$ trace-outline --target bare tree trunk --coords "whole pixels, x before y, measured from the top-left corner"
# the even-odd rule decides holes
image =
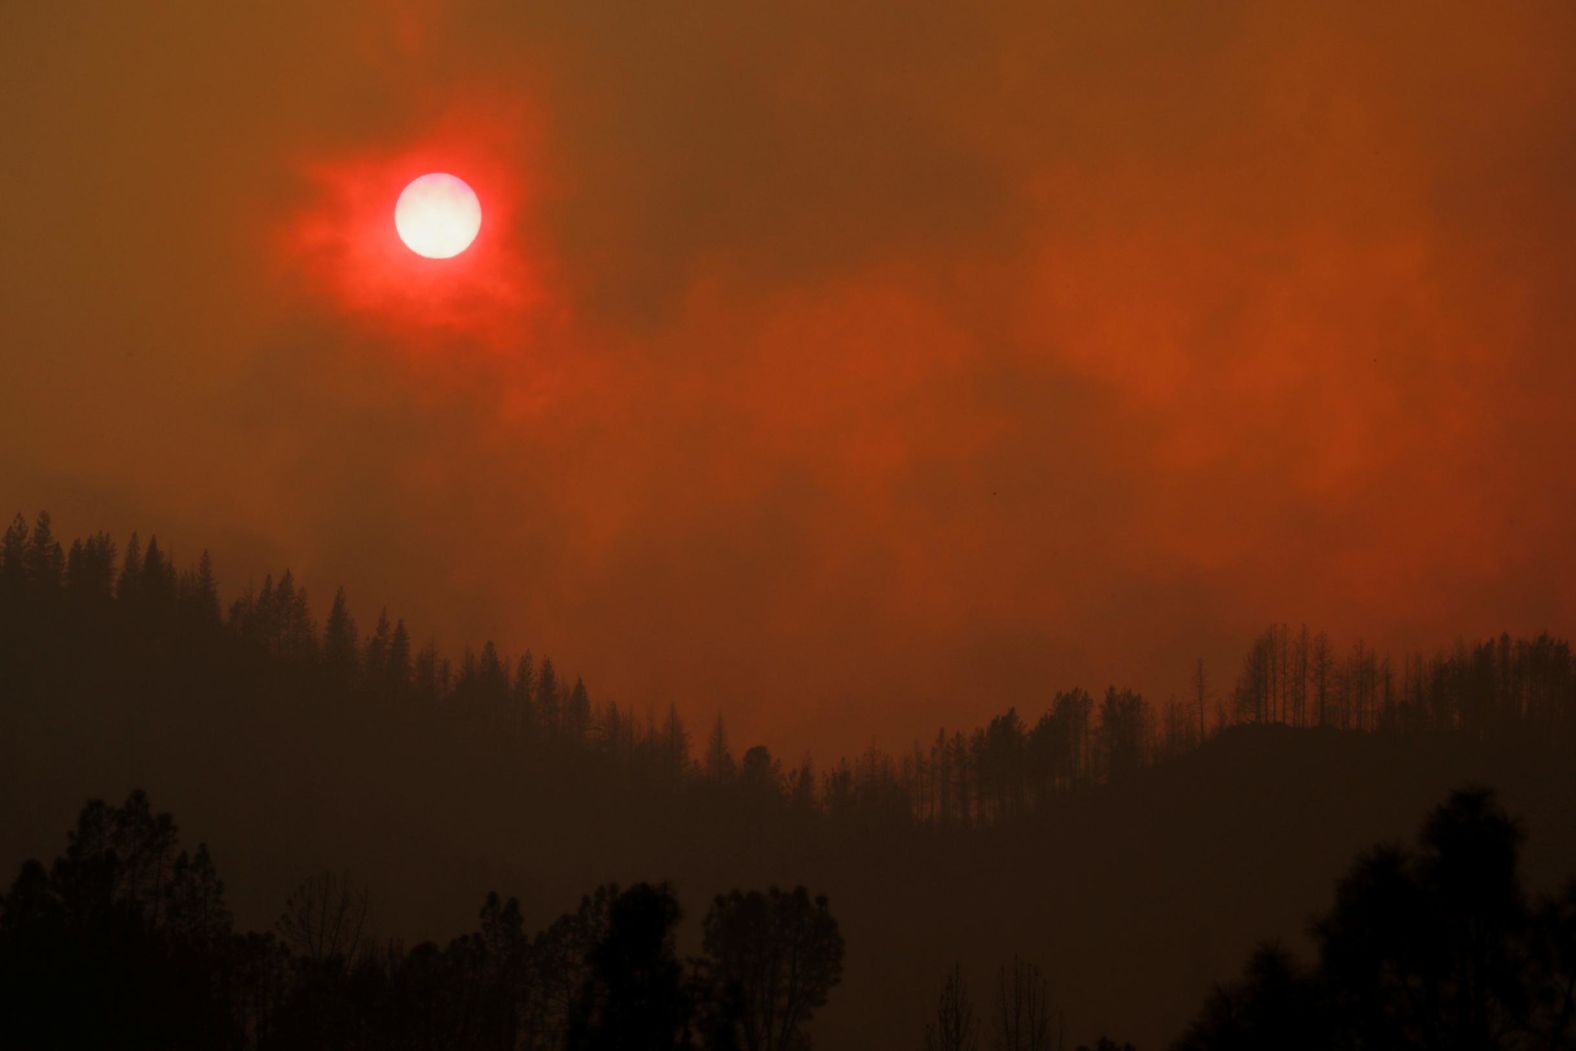
[[[934,1021],[926,1026],[925,1051],[978,1051],[979,1044],[977,1022],[971,998],[960,965],[953,965],[939,998]]]
[[[1011,966],[1002,966],[998,978],[998,999],[991,1051],[1051,1051],[1058,1041],[1053,1039],[1053,1026],[1048,983],[1038,966],[1014,956]]]

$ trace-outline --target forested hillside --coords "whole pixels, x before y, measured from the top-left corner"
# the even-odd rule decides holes
[[[805,884],[827,893],[848,941],[844,985],[815,1028],[822,1047],[918,1046],[928,1005],[955,961],[982,977],[1016,955],[1039,963],[1074,1039],[1107,1032],[1151,1048],[1178,1034],[1212,981],[1226,978],[1264,931],[1298,931],[1357,848],[1406,833],[1445,791],[1467,781],[1492,784],[1530,827],[1532,881],[1576,870],[1576,777],[1567,758],[1576,710],[1576,664],[1561,640],[1506,638],[1392,659],[1300,629],[1269,628],[1230,676],[1196,668],[1194,695],[1161,706],[1123,688],[1047,688],[1043,699],[1001,698],[1002,714],[981,728],[893,727],[890,738],[913,747],[782,765],[765,743],[730,742],[721,719],[692,731],[677,711],[630,711],[596,700],[594,668],[566,675],[547,655],[485,643],[456,657],[439,653],[395,616],[358,627],[340,594],[317,613],[289,571],[244,594],[224,591],[205,557],[180,566],[154,540],[56,539],[45,516],[13,523],[0,546],[0,864],[53,855],[85,798],[121,799],[137,785],[211,846],[239,920],[264,928],[276,921],[292,888],[320,872],[348,873],[369,891],[369,923],[386,936],[443,937],[475,926],[475,903],[492,890],[519,897],[527,924],[545,925],[598,883],[672,880],[681,898],[702,901],[731,887]],[[713,711],[709,698],[684,698],[683,711]]]

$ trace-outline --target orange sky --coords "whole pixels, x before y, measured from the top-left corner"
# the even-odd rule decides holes
[[[803,4],[567,5],[299,2],[13,6],[0,20],[0,317],[0,486],[6,513],[51,508],[63,530],[155,531],[187,558],[208,544],[232,587],[289,563],[321,605],[342,581],[365,621],[386,604],[450,646],[486,638],[548,652],[619,702],[727,713],[741,743],[762,737],[790,755],[895,745],[1013,704],[1037,712],[1055,687],[1127,682],[1162,700],[1203,654],[1226,681],[1249,634],[1280,618],[1399,648],[1506,630],[1576,633],[1572,396],[1576,394],[1576,8],[1563,4],[1173,3]],[[387,239],[402,179],[433,167],[471,178],[488,213],[482,240],[449,271],[420,270]]]

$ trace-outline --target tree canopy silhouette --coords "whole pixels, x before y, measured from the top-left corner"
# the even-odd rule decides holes
[[[844,942],[824,895],[813,899],[802,885],[787,893],[773,886],[764,893],[734,891],[716,898],[704,924],[704,948],[713,962],[713,981],[738,995],[743,1046],[750,1051],[785,1051],[802,1045],[805,1027],[841,978]]]
[[[1530,904],[1518,868],[1523,834],[1486,789],[1453,793],[1426,821],[1415,849],[1385,844],[1364,853],[1336,888],[1334,908],[1313,925],[1318,961],[1308,969],[1275,943],[1264,944],[1250,959],[1241,983],[1218,989],[1176,1049],[1184,1051],[1269,1047],[1298,1049],[1336,1047],[1483,1049],[1576,1048],[1576,938],[1576,879],[1556,896]]]
[[[674,931],[682,912],[669,886],[640,883],[621,893],[611,902],[606,928],[587,956],[588,975],[572,1009],[566,1046],[573,1051],[672,1051],[687,1044],[694,1003],[675,950]]]
[[[713,978],[736,973],[738,959],[778,956],[805,970],[786,981],[798,1011],[779,1032],[804,1047],[810,1005],[822,1004],[836,980],[842,945],[823,897],[735,891],[718,901],[786,900],[789,923],[773,930],[730,926],[726,956],[680,961],[674,945],[681,907],[667,884],[603,887],[533,937],[526,932],[518,901],[488,894],[476,929],[441,946],[426,941],[409,949],[368,936],[366,892],[343,873],[308,878],[290,897],[274,933],[235,933],[220,881],[205,847],[181,850],[176,826],[137,790],[118,808],[95,800],[84,806],[64,852],[49,868],[29,860],[0,901],[0,1046],[34,1048],[117,1047],[159,1049],[374,1049],[522,1051],[576,1049],[735,1051],[740,1018],[734,983]]]

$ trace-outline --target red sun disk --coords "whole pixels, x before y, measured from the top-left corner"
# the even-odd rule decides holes
[[[468,249],[479,232],[482,221],[481,203],[470,186],[460,177],[448,172],[432,172],[417,177],[404,187],[395,203],[394,220],[398,235],[411,251],[426,258],[444,260],[452,258]]]
[[[487,349],[505,349],[519,340],[525,318],[541,300],[540,269],[527,251],[535,240],[525,232],[525,202],[529,199],[528,160],[518,127],[501,126],[449,129],[414,145],[319,161],[304,166],[311,181],[310,199],[289,227],[286,251],[288,267],[302,279],[310,296],[325,301],[348,318],[390,335],[414,349],[438,340],[465,339]],[[460,254],[444,259],[424,258],[402,243],[394,222],[395,205],[405,187],[419,176],[434,172],[452,172],[465,180],[484,204],[484,220],[474,241]]]

